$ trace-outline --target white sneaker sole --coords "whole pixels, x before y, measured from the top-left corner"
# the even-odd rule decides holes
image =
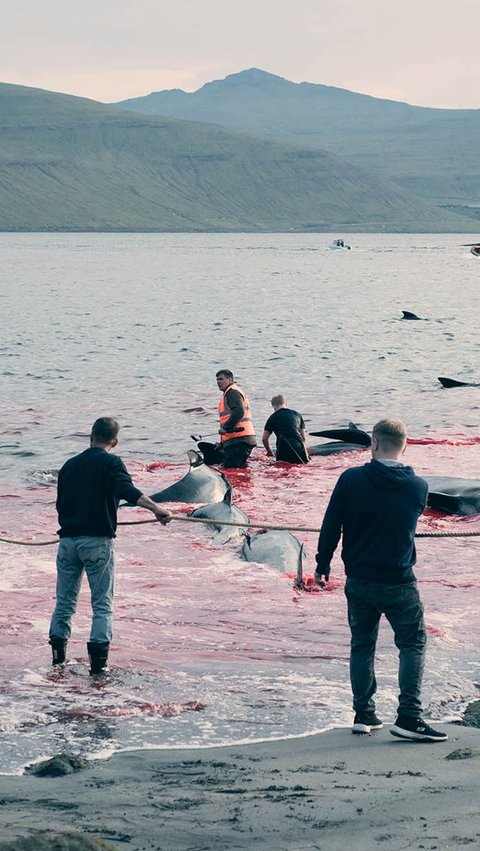
[[[423,741],[438,742],[445,741],[449,738],[446,734],[442,734],[438,737],[406,730],[395,725],[390,730],[390,732],[393,736],[407,740],[414,741]]]
[[[375,725],[371,725],[356,723],[352,727],[352,733],[357,734],[368,734],[372,731],[378,730],[383,728],[383,724]]]

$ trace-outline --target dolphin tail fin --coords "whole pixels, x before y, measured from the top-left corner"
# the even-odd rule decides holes
[[[213,539],[214,543],[218,545],[223,545],[227,543],[235,533],[235,527],[224,526],[214,534]]]
[[[196,468],[200,466],[204,463],[204,459],[202,453],[195,450],[187,450],[187,456],[189,460],[190,465],[192,468]]]
[[[245,560],[249,560],[248,559],[246,555],[247,551],[251,549],[251,534],[247,531],[245,531],[244,539],[241,554],[245,559]]]
[[[297,574],[295,582],[295,586],[300,589],[304,588],[303,577],[303,564],[304,546],[305,545],[301,544],[298,556],[297,567]]]

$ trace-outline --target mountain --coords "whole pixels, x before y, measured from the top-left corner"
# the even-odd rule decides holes
[[[328,153],[235,133],[220,127],[160,117],[140,116],[82,98],[0,83],[0,230],[73,230],[220,231],[340,230],[466,230],[464,219],[444,211],[440,214],[430,205],[347,164]]]
[[[204,122],[216,123],[234,130],[252,133],[315,149],[320,148],[345,158],[353,165],[376,174],[440,205],[463,207],[469,215],[480,217],[480,109],[438,109],[414,106],[405,103],[381,99],[339,88],[304,82],[296,84],[278,76],[254,68],[206,84],[193,94],[178,90],[162,91],[120,102],[117,106],[139,113],[163,115]]]

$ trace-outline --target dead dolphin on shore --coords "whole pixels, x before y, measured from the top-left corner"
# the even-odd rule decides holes
[[[301,585],[303,580],[303,561],[304,547],[291,532],[280,530],[261,530],[253,534],[247,533],[242,549],[241,554],[245,561],[268,564],[281,572],[297,572],[296,584]]]
[[[479,387],[480,385],[479,383],[469,382],[465,382],[453,379],[446,377],[438,377],[438,380],[444,388],[463,387]]]
[[[150,496],[156,502],[207,503],[221,502],[231,485],[224,474],[212,469],[205,464],[202,454],[194,450],[188,450],[187,454],[190,464],[189,470],[184,477],[170,486]]]
[[[348,428],[343,428],[329,429],[308,433],[312,436],[317,436],[335,439],[332,441],[307,447],[310,456],[324,455],[328,455],[341,452],[357,450],[371,446],[371,437],[365,432],[360,429],[352,422],[350,422]]]
[[[427,505],[437,511],[448,514],[467,516],[480,513],[480,480],[474,479],[447,477],[433,477],[425,476],[429,488],[427,500]]]
[[[216,522],[208,525],[209,527],[215,529],[214,542],[218,544],[224,544],[233,537],[247,534],[246,527],[224,525],[224,521],[233,522],[248,523],[250,518],[239,508],[232,503],[232,489],[230,485],[222,501],[208,504],[194,510],[187,516],[212,520]]]

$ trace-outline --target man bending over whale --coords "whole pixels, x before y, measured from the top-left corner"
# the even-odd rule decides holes
[[[383,419],[374,426],[371,446],[372,460],[363,466],[347,469],[338,479],[326,510],[319,537],[315,578],[318,584],[329,579],[331,559],[342,534],[342,555],[346,576],[345,590],[351,635],[350,674],[355,715],[352,731],[356,733],[369,733],[384,726],[376,715],[374,697],[377,686],[375,676],[374,661],[380,618],[383,613],[393,629],[395,642],[399,652],[399,702],[397,719],[390,732],[397,737],[417,741],[445,741],[448,735],[429,726],[421,717],[421,689],[427,636],[423,616],[423,608],[412,568],[416,561],[414,538],[417,521],[426,506],[428,486],[425,480],[416,476],[413,469],[400,462],[406,447],[407,433],[402,421],[394,419]]]
[[[262,440],[268,456],[273,456],[269,441],[272,431],[276,436],[276,460],[292,463],[308,464],[309,458],[306,446],[306,440],[305,423],[302,416],[296,411],[288,407],[283,395],[276,395],[271,400],[271,404],[274,409],[274,413],[270,415],[265,425]]]
[[[224,468],[236,468],[245,463],[256,443],[256,438],[251,415],[249,401],[243,390],[234,383],[233,373],[227,369],[221,369],[216,374],[217,385],[222,394],[219,404],[219,418],[220,424],[219,433],[221,438],[220,446],[222,453],[222,461]]]
[[[92,617],[90,640],[87,644],[91,674],[100,674],[108,671],[107,663],[112,627],[115,564],[114,559],[113,540],[116,535],[118,503],[120,499],[150,510],[163,525],[169,522],[171,514],[136,488],[121,458],[109,452],[118,445],[119,423],[112,417],[100,417],[93,425],[88,449],[68,460],[59,471],[56,503],[60,528],[58,533],[60,538],[57,556],[56,606],[50,624],[49,637],[54,665],[65,663],[67,642],[71,633],[71,621],[76,609],[83,573],[87,574],[91,595]]]

